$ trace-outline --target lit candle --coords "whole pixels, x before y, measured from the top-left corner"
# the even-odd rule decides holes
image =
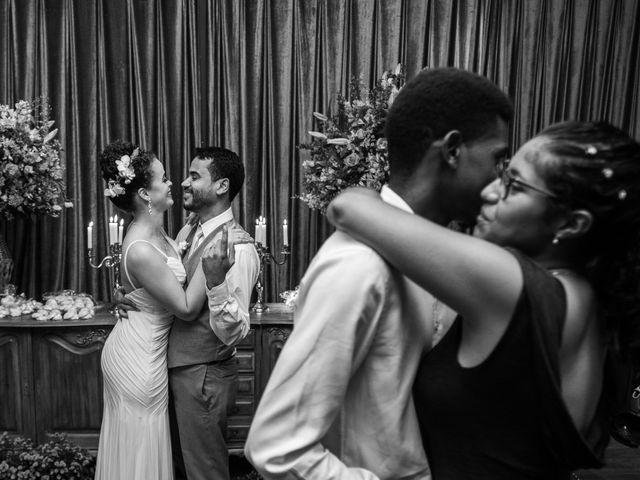
[[[261,243],[260,238],[260,223],[259,219],[256,219],[255,224],[255,234],[254,232],[255,237],[255,241],[257,244]]]
[[[93,223],[94,222],[90,221],[87,228],[87,245],[88,249],[92,249],[92,237]]]
[[[118,242],[121,246],[123,239],[123,219],[121,219],[119,224],[118,235]]]
[[[114,223],[114,218],[110,216],[109,221],[109,245],[113,245],[116,241],[117,240],[117,236],[116,223]]]
[[[283,244],[285,247],[289,246],[288,235],[288,227],[286,218],[283,222],[282,228],[283,230]]]
[[[263,244],[265,247],[266,249],[267,245],[267,233],[266,228],[267,223],[266,221],[266,217],[262,217],[262,230]]]

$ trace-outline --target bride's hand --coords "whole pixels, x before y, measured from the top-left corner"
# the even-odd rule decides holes
[[[226,226],[223,229],[221,238],[213,244],[208,244],[203,253],[202,260],[202,266],[206,279],[208,288],[211,288],[224,282],[227,273],[235,261],[235,246],[241,244],[253,243],[252,237],[242,230],[238,229],[233,229],[229,230]]]

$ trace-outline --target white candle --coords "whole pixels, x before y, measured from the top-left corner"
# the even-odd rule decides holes
[[[283,244],[285,247],[289,246],[288,235],[288,227],[286,218],[283,222],[282,228],[283,230]]]
[[[254,235],[255,237],[255,241],[257,244],[261,243],[260,240],[260,224],[259,219],[256,219],[255,224],[255,231]]]
[[[117,237],[117,229],[116,225],[117,225],[114,221],[114,217],[110,217],[109,222],[109,245],[114,245],[112,244],[116,243]]]
[[[118,242],[121,246],[123,239],[123,219],[121,219],[119,224],[118,235]]]
[[[88,249],[92,249],[92,237],[93,223],[94,222],[90,221],[87,228],[87,245]]]
[[[266,249],[267,245],[267,232],[266,227],[267,229],[266,223],[267,225],[266,218],[267,217],[261,217],[263,218],[262,225],[262,229],[263,235],[262,233],[263,239],[263,244],[265,247]]]

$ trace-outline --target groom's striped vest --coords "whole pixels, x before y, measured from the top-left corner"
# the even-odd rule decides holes
[[[209,323],[209,312],[208,301],[205,301],[203,308],[197,318],[190,322],[184,321],[176,317],[170,332],[168,348],[168,368],[220,361],[232,357],[235,353],[235,347],[225,345],[214,333]],[[222,225],[204,239],[194,252],[186,252],[183,260],[187,274],[187,285],[194,275],[199,264],[205,248],[210,242],[222,232]],[[178,242],[187,239],[191,243],[197,225],[186,225],[177,236]],[[225,224],[230,228],[241,229],[234,219]]]

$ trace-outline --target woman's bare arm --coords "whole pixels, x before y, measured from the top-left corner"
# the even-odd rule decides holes
[[[523,280],[520,268],[514,256],[502,248],[479,239],[453,231],[422,218],[402,211],[382,201],[379,195],[370,190],[355,188],[341,193],[329,206],[328,215],[330,222],[359,240],[370,245],[403,273],[469,320],[492,323],[509,321],[522,288]]]
[[[202,309],[206,300],[205,283],[204,275],[200,266],[191,280],[186,290],[182,286],[166,263],[165,258],[149,244],[140,242],[132,245],[127,254],[127,269],[136,281],[136,285],[143,288],[156,300],[179,318],[189,321],[195,319]]]

